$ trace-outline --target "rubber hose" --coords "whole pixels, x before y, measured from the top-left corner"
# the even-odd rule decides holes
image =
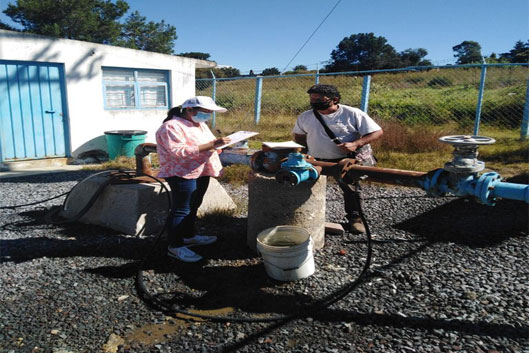
[[[363,268],[358,277],[354,280],[340,289],[323,298],[318,302],[301,309],[296,314],[286,315],[279,315],[267,318],[242,318],[223,316],[206,315],[195,313],[185,310],[179,309],[176,304],[168,305],[162,301],[157,299],[155,295],[150,295],[143,279],[143,266],[152,255],[163,233],[164,228],[159,232],[153,246],[141,262],[136,277],[135,287],[140,298],[145,301],[148,307],[154,308],[168,314],[180,314],[201,319],[205,319],[218,322],[270,322],[284,320],[290,320],[298,318],[305,317],[310,313],[321,310],[337,302],[346,296],[358,286],[364,278],[370,267],[372,255],[372,239],[368,224],[363,212],[360,200],[359,186],[356,184],[356,188],[354,192],[357,194],[356,201],[358,208],[360,217],[366,230],[367,242],[367,254]],[[152,176],[146,175],[160,183],[170,195],[170,193],[161,180]],[[171,211],[169,211],[165,226],[171,217]],[[169,199],[169,210],[171,210],[171,199]]]

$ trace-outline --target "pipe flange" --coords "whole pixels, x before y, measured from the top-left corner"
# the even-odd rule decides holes
[[[484,174],[480,176],[476,183],[474,191],[474,196],[482,203],[489,206],[494,206],[496,201],[496,197],[492,197],[492,191],[495,184],[501,181],[501,177],[498,173],[494,172],[484,173]]]

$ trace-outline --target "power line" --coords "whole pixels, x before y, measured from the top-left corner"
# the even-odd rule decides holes
[[[330,11],[316,28],[305,42],[292,58],[285,67],[282,71],[282,73],[286,71],[286,70],[292,62],[298,55],[305,46],[313,36],[327,19],[335,9],[342,0],[338,0],[337,2]]]

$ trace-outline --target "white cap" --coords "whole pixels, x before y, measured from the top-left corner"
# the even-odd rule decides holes
[[[207,96],[197,96],[192,98],[188,99],[182,104],[182,108],[193,107],[198,107],[213,111],[220,112],[226,112],[227,110],[228,109],[218,106],[213,100],[213,99]]]

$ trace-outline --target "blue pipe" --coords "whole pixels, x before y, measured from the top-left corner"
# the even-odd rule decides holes
[[[529,185],[510,183],[504,182],[500,182],[494,185],[493,194],[492,196],[495,198],[498,197],[506,199],[524,201],[529,204]]]
[[[523,112],[523,117],[521,127],[520,139],[523,140],[527,139],[529,135],[529,130],[528,132],[529,126],[529,91],[530,79],[527,83],[526,100]]]
[[[368,112],[368,106],[370,90],[371,77],[370,75],[366,75],[363,79],[363,86],[362,91],[361,104],[360,109],[366,113]]]
[[[480,122],[481,116],[482,104],[484,91],[486,75],[487,70],[487,66],[483,65],[482,67],[479,87],[478,98],[475,115],[475,118],[474,135],[478,135],[479,131]]]
[[[490,172],[479,175],[475,173],[455,173],[440,168],[427,173],[416,176],[409,173],[401,174],[392,173],[393,170],[386,170],[382,168],[377,168],[357,166],[349,166],[349,173],[354,172],[360,175],[365,175],[369,179],[385,183],[398,184],[402,181],[404,185],[423,188],[430,196],[439,197],[449,193],[460,197],[473,196],[479,202],[486,205],[494,206],[498,198],[529,202],[529,185],[503,182],[501,176],[495,172]],[[309,180],[316,180],[319,176],[318,171],[309,163],[305,160],[303,155],[299,153],[290,153],[287,161],[281,164],[281,168],[276,175],[276,179],[280,182],[295,186],[302,182]]]
[[[257,125],[259,123],[261,111],[262,86],[263,82],[263,78],[261,77],[257,77],[256,80],[255,96],[254,109],[254,123]]]
[[[454,173],[450,173],[442,169],[437,169],[424,178],[420,184],[423,189],[431,196],[440,196],[449,193],[459,196],[474,196],[479,202],[490,206],[494,206],[498,198],[522,201],[529,203],[529,185],[504,182],[499,174],[494,172],[485,173],[481,175],[471,174],[465,174],[461,175]]]

